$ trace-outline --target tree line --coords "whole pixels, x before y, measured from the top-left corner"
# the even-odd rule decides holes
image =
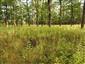
[[[77,24],[81,23],[81,27],[85,26],[84,25],[85,9],[85,2],[83,3],[82,4],[80,0],[0,0],[0,24],[9,25],[21,25],[26,24],[31,25],[29,24],[43,25],[48,24],[49,26],[58,24],[60,25],[65,24],[69,24],[74,25],[72,24]]]

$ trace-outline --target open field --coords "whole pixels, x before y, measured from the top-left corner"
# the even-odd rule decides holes
[[[14,26],[6,27],[0,27],[0,64],[85,64],[85,28],[82,29],[81,30],[79,25],[75,25],[71,27],[70,25],[62,25],[64,26],[59,27],[61,26],[51,26],[53,27],[44,26],[40,27],[42,26],[36,27],[38,26],[22,26],[12,27]]]

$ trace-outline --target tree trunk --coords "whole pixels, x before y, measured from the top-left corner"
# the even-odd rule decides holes
[[[38,27],[39,24],[38,21],[39,23],[38,18],[38,9],[36,7],[36,23]]]
[[[81,24],[81,28],[85,27],[84,26],[85,16],[85,0],[84,1],[83,10],[82,19]]]
[[[70,21],[71,25],[71,27],[74,21],[73,9],[73,0],[71,0],[71,23]]]
[[[59,0],[60,6],[60,18],[59,16],[60,23],[59,23],[61,27],[62,21],[62,2],[63,1]]]
[[[28,4],[28,0],[26,0],[26,4],[27,16],[27,21],[26,21],[29,26],[30,26],[30,19],[29,21],[30,17],[29,12]]]
[[[38,27],[39,24],[39,22],[38,17],[39,19],[38,13],[39,15],[38,7],[36,6],[36,23]],[[39,5],[38,4],[38,1],[36,1],[36,5]]]
[[[4,22],[5,26],[8,26],[7,17],[7,3],[5,3],[5,15]]]
[[[48,0],[48,24],[50,28],[51,25],[51,0]]]
[[[17,24],[15,18],[15,11],[14,13],[15,9],[15,5],[13,5],[13,13],[14,11],[13,16],[13,21],[15,27]]]

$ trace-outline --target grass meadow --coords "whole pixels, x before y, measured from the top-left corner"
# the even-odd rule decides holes
[[[81,25],[76,25],[72,26],[68,25],[57,26],[55,25],[50,27],[46,26],[35,26],[33,25],[29,26],[23,25],[25,26],[19,26],[15,27],[11,26],[7,27],[1,26],[0,29],[0,64],[85,64],[85,28],[81,29],[80,26]]]

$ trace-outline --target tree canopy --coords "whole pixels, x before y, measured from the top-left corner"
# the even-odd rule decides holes
[[[30,25],[31,24],[35,24],[39,25],[37,24],[43,24],[41,25],[46,24],[77,24],[81,22],[82,12],[82,8],[83,8],[81,3],[80,0],[0,0],[0,22],[3,23],[8,24],[6,23],[10,24],[14,24],[18,25],[16,24],[21,24],[25,23]]]

